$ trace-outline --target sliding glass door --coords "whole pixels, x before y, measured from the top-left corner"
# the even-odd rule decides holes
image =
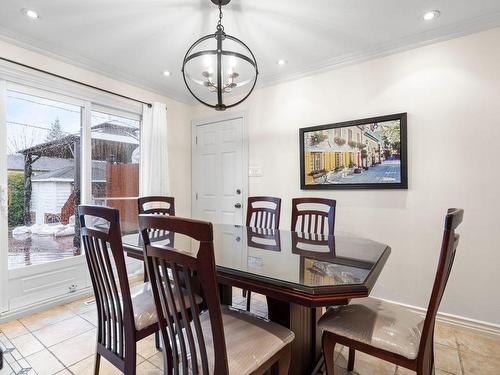
[[[79,203],[80,179],[80,144],[82,121],[82,110],[79,106],[11,90],[6,92],[7,158],[8,214],[8,269],[12,270],[29,266],[42,264],[81,255],[79,242],[75,237],[75,203]]]
[[[81,203],[105,205],[119,209],[124,232],[137,229],[137,215],[136,200],[138,193],[140,115],[99,106],[89,101],[13,84],[1,82],[0,129],[0,186],[2,190],[0,196],[0,261],[1,281],[0,313],[7,310],[14,313],[27,308],[67,298],[68,294],[89,291],[90,283],[80,243],[78,220],[76,216],[77,206]],[[132,265],[129,270],[140,269],[140,265]]]

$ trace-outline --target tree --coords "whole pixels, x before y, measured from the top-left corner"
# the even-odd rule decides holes
[[[61,128],[60,122],[58,118],[56,118],[54,122],[51,123],[51,126],[48,133],[46,137],[46,142],[55,141],[53,140],[61,139],[64,135],[64,134]]]
[[[8,226],[16,226],[24,224],[23,223],[24,207],[24,177],[22,173],[14,172],[8,172],[8,194],[9,198],[8,209]]]

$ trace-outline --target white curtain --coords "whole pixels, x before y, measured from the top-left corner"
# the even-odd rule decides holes
[[[167,121],[166,104],[162,103],[154,103],[150,109],[146,104],[143,108],[143,122],[141,130],[140,161],[140,173],[139,190],[141,196],[150,195],[170,195],[170,189],[168,167],[167,138]]]

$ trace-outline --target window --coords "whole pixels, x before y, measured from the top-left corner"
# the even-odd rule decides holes
[[[59,101],[9,90],[6,98],[7,142],[8,214],[8,268],[12,269],[80,255],[79,241],[75,239],[75,202],[78,203],[80,187],[80,143],[82,120],[82,107]]]
[[[140,129],[140,120],[128,118],[102,112],[92,111],[91,120],[92,185],[92,198],[94,203],[116,208],[120,210],[121,228],[124,233],[137,230],[138,226],[137,217],[138,213],[136,200],[139,195]]]
[[[8,268],[13,269],[55,261],[81,255],[79,229],[75,214],[76,208],[80,203],[91,203],[110,206],[119,209],[123,232],[138,230],[136,199],[139,195],[140,129],[140,115],[91,104],[90,102],[66,97],[41,90],[12,85],[6,93],[6,118],[8,205]]]

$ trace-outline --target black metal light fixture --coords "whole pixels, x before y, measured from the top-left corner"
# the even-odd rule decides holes
[[[214,34],[207,35],[197,40],[188,50],[184,58],[182,69],[184,81],[189,91],[197,100],[203,104],[221,111],[239,104],[245,100],[252,92],[256,84],[258,73],[257,63],[254,54],[241,40],[225,33],[222,23],[222,6],[228,4],[231,0],[210,0],[219,7],[219,20]]]

